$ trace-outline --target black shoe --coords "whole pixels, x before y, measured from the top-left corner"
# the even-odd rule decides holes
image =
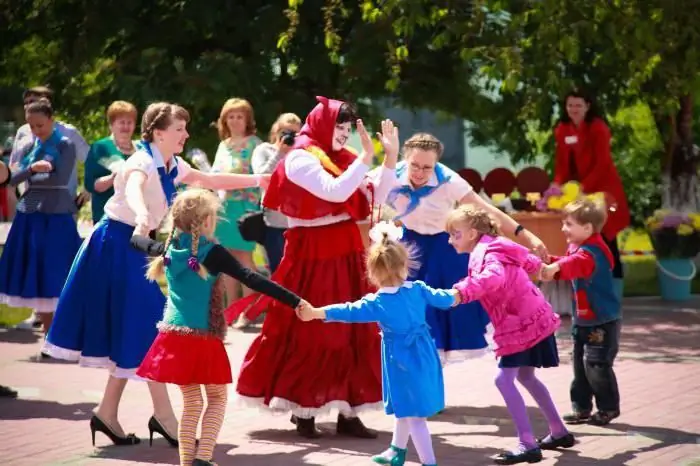
[[[495,458],[494,462],[499,465],[509,465],[523,463],[537,463],[543,460],[541,449],[536,447],[522,452],[506,452],[502,453]]]
[[[192,461],[192,466],[216,466],[216,462],[215,464],[213,461],[208,461],[200,459],[196,459]]]
[[[554,438],[551,434],[542,439],[537,439],[538,446],[543,450],[552,450],[560,448],[569,448],[575,445],[575,439],[572,433],[568,433],[562,437]]]
[[[593,425],[599,426],[603,426],[607,425],[614,419],[620,416],[620,411],[597,411],[594,415],[590,417],[589,423]]]
[[[149,420],[148,424],[149,434],[149,445],[152,446],[154,432],[159,434],[166,439],[169,444],[174,447],[179,447],[179,442],[177,438],[173,438],[165,429],[161,423],[153,415]]]
[[[0,397],[9,398],[17,398],[18,394],[18,392],[14,390],[9,387],[2,385],[0,385]]]
[[[95,446],[95,433],[100,432],[106,435],[111,440],[113,444],[119,446],[139,444],[141,440],[132,433],[127,434],[125,437],[121,437],[114,433],[107,424],[95,415],[93,415],[90,420],[90,426],[92,437],[92,445]]]
[[[314,439],[318,438],[322,436],[322,432],[316,428],[315,423],[315,419],[314,417],[306,419],[302,418],[294,417],[296,421],[296,429],[298,434],[303,437],[310,439]]]
[[[359,438],[368,439],[376,439],[378,435],[377,432],[367,428],[358,417],[346,417],[339,413],[337,421],[337,434]]]
[[[562,417],[563,421],[567,424],[573,425],[587,423],[591,418],[591,411],[574,411],[573,413],[567,414]]]
[[[297,418],[296,416],[292,414],[290,418],[290,422],[295,425],[297,425]]]

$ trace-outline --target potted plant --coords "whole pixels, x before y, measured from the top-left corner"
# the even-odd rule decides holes
[[[670,210],[659,210],[647,219],[646,223],[657,260],[659,282],[662,299],[672,301],[682,301],[691,298],[691,283],[697,272],[694,259],[700,252],[700,213],[687,214]]]

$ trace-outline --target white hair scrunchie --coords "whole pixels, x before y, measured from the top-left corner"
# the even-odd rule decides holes
[[[373,226],[369,233],[369,237],[373,243],[380,243],[383,239],[385,235],[392,241],[399,241],[402,237],[403,231],[402,227],[396,225],[392,222],[382,221]]]

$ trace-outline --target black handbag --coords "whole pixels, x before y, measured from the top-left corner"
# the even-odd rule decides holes
[[[248,211],[237,220],[238,228],[242,238],[246,241],[253,242],[264,245],[268,226],[264,223],[264,215],[263,211]]]

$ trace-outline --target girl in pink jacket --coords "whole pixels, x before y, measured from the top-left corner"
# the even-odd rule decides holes
[[[495,223],[486,212],[467,206],[461,206],[449,214],[447,225],[451,243],[458,253],[470,253],[467,277],[453,286],[461,293],[462,302],[480,301],[488,314],[494,328],[495,353],[499,358],[499,370],[495,383],[502,395],[515,424],[519,438],[519,445],[514,451],[504,452],[495,459],[497,464],[535,463],[542,460],[542,449],[568,448],[575,444],[574,436],[567,431],[546,387],[535,375],[535,367],[558,367],[559,361],[555,332],[560,324],[559,318],[529,276],[539,272],[542,266],[540,259],[529,253],[527,249],[501,236]],[[534,436],[523,399],[515,384],[516,379],[524,386],[538,404],[549,424],[550,433],[539,441]]]

